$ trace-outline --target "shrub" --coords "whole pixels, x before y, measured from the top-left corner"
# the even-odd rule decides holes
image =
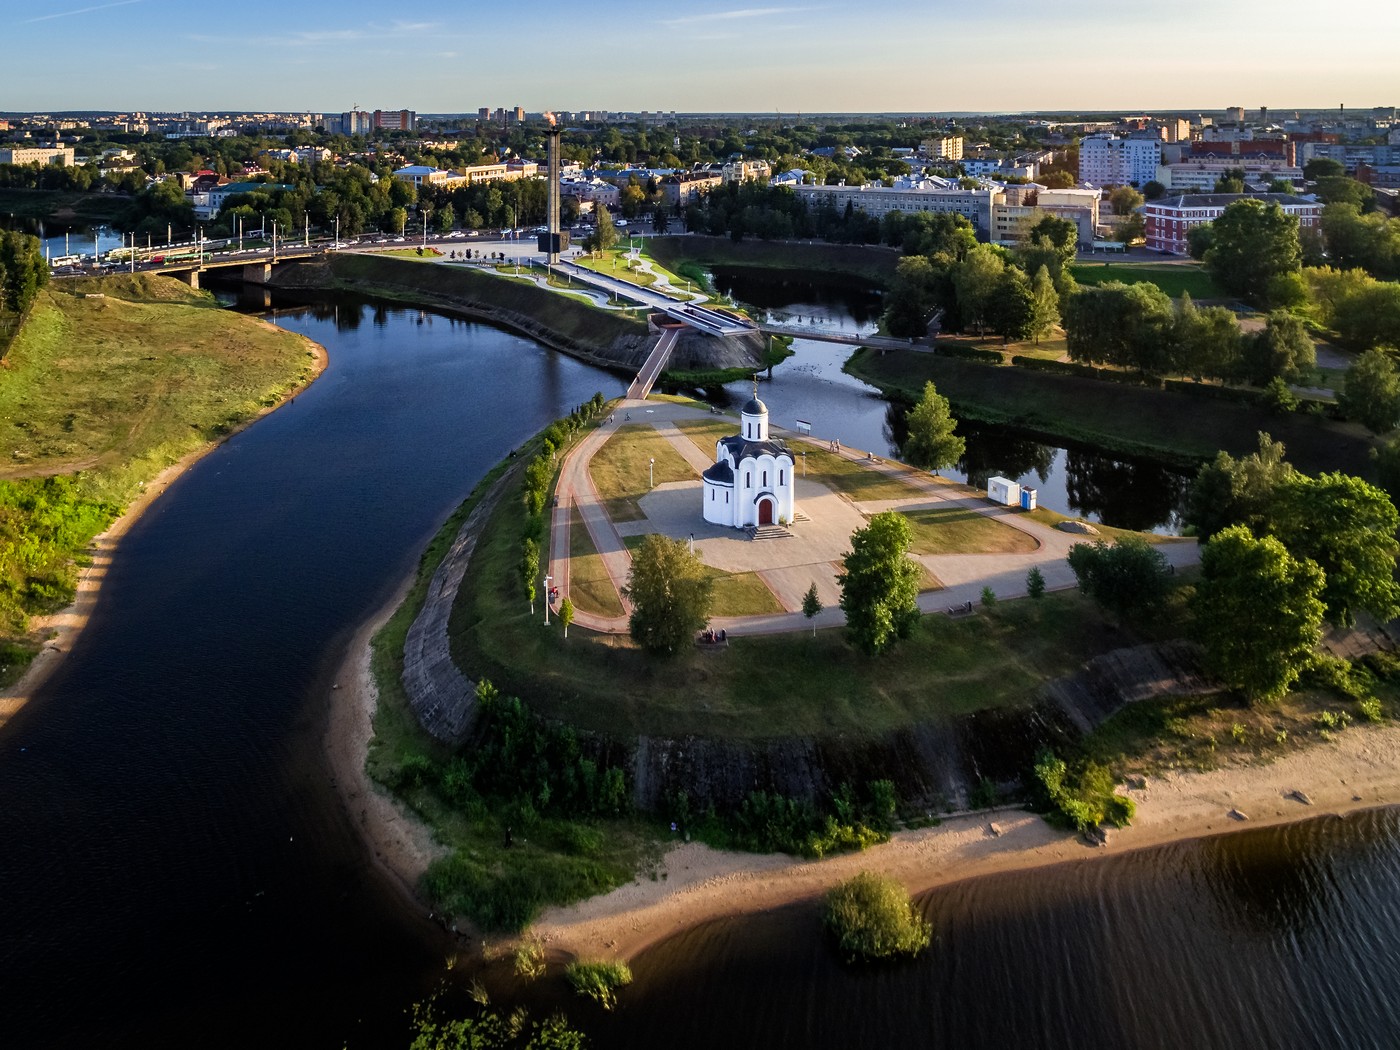
[[[1085,834],[1106,822],[1122,828],[1130,823],[1135,811],[1133,799],[1115,794],[1112,775],[1107,768],[1091,762],[1085,764],[1077,774],[1072,773],[1066,763],[1047,748],[1038,753],[1033,775],[1051,810],[1046,818],[1053,823],[1070,826]]]
[[[983,586],[980,597],[981,604],[986,607],[991,607],[997,605],[997,599],[995,594],[990,586]]]
[[[543,975],[545,971],[544,946],[537,937],[528,937],[520,942],[515,948],[512,956],[515,975],[527,981],[533,980]]]
[[[931,940],[931,924],[920,916],[903,887],[891,877],[871,872],[864,872],[830,890],[825,899],[823,922],[836,939],[839,947],[849,961],[885,959],[901,955],[915,955],[928,946]]]
[[[1368,697],[1357,701],[1358,710],[1364,718],[1373,723],[1379,723],[1383,721],[1383,716],[1380,701],[1373,697]]]
[[[1027,594],[1033,599],[1040,599],[1045,595],[1046,585],[1043,574],[1038,566],[1032,566],[1027,572]]]
[[[566,977],[574,990],[580,996],[593,999],[606,1010],[611,1010],[616,1004],[616,991],[632,982],[633,976],[626,963],[601,961],[577,961],[568,965],[565,971]]]

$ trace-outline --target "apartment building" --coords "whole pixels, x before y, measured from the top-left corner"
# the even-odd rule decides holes
[[[1243,199],[1255,199],[1279,204],[1286,213],[1297,217],[1301,226],[1314,228],[1320,221],[1322,203],[1289,194],[1257,193],[1235,194],[1212,194],[1179,195],[1145,203],[1141,210],[1144,217],[1146,244],[1149,249],[1181,255],[1187,254],[1187,235],[1192,228],[1218,219],[1229,205]]]
[[[1081,140],[1079,176],[1081,182],[1095,186],[1130,185],[1139,187],[1156,178],[1162,157],[1162,141],[1159,137],[1121,138],[1105,135],[1093,135]]]
[[[990,236],[992,228],[992,208],[999,192],[989,186],[970,190],[935,188],[924,183],[905,187],[891,187],[875,184],[861,186],[832,185],[828,186],[801,185],[793,187],[795,194],[813,208],[829,205],[842,212],[848,204],[877,219],[892,211],[910,213],[924,212],[961,214],[968,218],[983,237]]]

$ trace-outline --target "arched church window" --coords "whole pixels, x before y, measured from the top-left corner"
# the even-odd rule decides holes
[[[781,488],[785,483],[784,479],[785,475],[785,471],[780,468],[779,475],[779,481],[778,483]]]
[[[762,473],[762,485],[766,488],[768,484],[767,477],[767,472],[765,469]]]
[[[751,479],[751,472],[746,470],[745,477],[745,487],[751,487],[752,484]]]

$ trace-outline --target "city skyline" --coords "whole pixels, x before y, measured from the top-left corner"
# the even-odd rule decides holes
[[[8,111],[345,111],[353,106],[458,113],[498,107],[757,113],[1043,112],[1113,110],[1327,109],[1344,103],[1350,111],[1397,103],[1391,44],[1400,34],[1400,8],[1374,0],[1347,4],[1346,18],[1319,19],[1300,3],[1244,0],[1223,10],[1202,0],[1185,0],[1168,14],[1097,0],[1048,7],[1017,0],[995,7],[895,0],[878,10],[838,3],[720,4],[679,14],[629,0],[612,4],[600,18],[555,0],[538,0],[524,17],[515,9],[479,8],[464,18],[394,19],[364,0],[286,6],[251,0],[237,10],[238,24],[212,27],[185,19],[189,9],[165,0],[129,0],[89,5],[61,0],[9,25],[6,70],[0,77],[0,109]],[[70,72],[54,76],[57,54]],[[1306,30],[1307,56],[1297,52]]]

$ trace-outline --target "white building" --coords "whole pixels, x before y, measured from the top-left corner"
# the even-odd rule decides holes
[[[1140,187],[1156,178],[1162,157],[1161,140],[1156,138],[1118,138],[1094,135],[1082,140],[1080,146],[1079,177],[1081,182],[1096,186],[1129,185]]]
[[[707,523],[739,528],[792,522],[795,514],[795,482],[793,457],[785,442],[769,438],[768,409],[755,395],[741,408],[741,434],[716,441],[716,462],[702,474],[702,514]]]
[[[74,148],[57,146],[51,147],[41,146],[39,147],[20,147],[0,149],[0,164],[13,164],[20,165],[31,164],[52,165],[64,167],[74,166]]]

